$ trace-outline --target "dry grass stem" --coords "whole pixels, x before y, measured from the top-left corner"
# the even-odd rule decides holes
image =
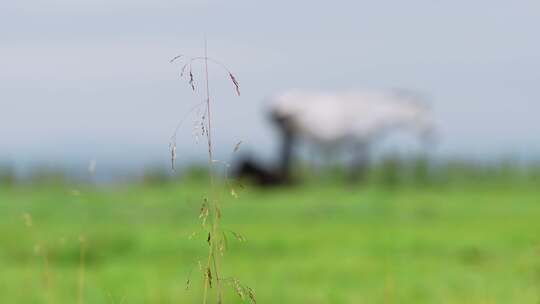
[[[206,137],[207,141],[208,164],[210,183],[210,196],[203,200],[199,214],[202,226],[206,231],[206,243],[208,247],[208,255],[206,265],[198,266],[203,272],[203,282],[204,286],[203,303],[207,304],[210,297],[210,289],[216,290],[214,295],[216,303],[221,304],[223,295],[221,268],[221,259],[227,247],[226,233],[221,226],[221,219],[222,215],[219,194],[216,188],[214,164],[223,163],[227,169],[229,164],[215,159],[213,155],[212,118],[212,101],[209,80],[209,63],[214,63],[224,69],[233,85],[236,95],[240,96],[240,84],[232,72],[224,64],[207,56],[207,48],[205,40],[204,57],[189,57],[182,55],[175,56],[169,62],[183,62],[179,73],[182,80],[187,74],[187,83],[194,92],[198,91],[195,82],[195,77],[193,73],[193,63],[202,61],[204,70],[204,88],[203,95],[204,101],[196,105],[190,112],[197,109],[200,114],[200,108],[204,108],[195,129],[197,135],[200,130],[200,135]],[[178,123],[172,136],[169,146],[171,158],[171,166],[174,171],[177,152],[176,139],[178,130],[184,119]],[[243,286],[237,290],[241,290],[242,299],[249,298],[255,304],[255,298],[252,290]],[[236,239],[243,241],[243,237],[236,233],[232,232]],[[238,151],[241,141],[234,146],[234,152]],[[231,195],[237,197],[236,191],[232,188]],[[192,282],[188,277],[187,286]],[[235,283],[237,287],[242,285]]]

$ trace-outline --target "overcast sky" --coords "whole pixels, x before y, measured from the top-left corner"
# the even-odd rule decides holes
[[[448,154],[497,156],[501,155],[534,156],[540,153],[540,38],[540,1],[459,0],[449,1],[229,1],[71,0],[25,1],[0,1],[0,160],[22,164],[35,162],[82,163],[94,158],[105,163],[145,164],[168,162],[168,140],[177,122],[201,97],[192,94],[186,83],[178,80],[179,67],[167,62],[176,54],[201,55],[204,33],[208,36],[209,55],[226,63],[237,75],[242,87],[242,97],[236,97],[226,77],[218,68],[213,68],[211,82],[215,97],[215,135],[221,157],[225,158],[238,140],[243,140],[244,149],[266,155],[272,155],[276,137],[264,116],[264,99],[274,93],[291,88],[316,88],[326,90],[361,88],[405,88],[419,91],[428,95],[440,125],[441,139],[438,150]],[[202,144],[196,145],[192,133],[193,119],[188,119],[179,137],[179,157],[189,159],[203,151]]]

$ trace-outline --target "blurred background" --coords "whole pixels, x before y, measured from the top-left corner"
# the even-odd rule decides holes
[[[536,303],[540,298],[539,184],[540,180],[540,93],[536,87],[540,77],[539,2],[533,1],[314,1],[96,1],[40,0],[0,2],[0,270],[0,301],[11,303],[178,303],[200,301],[201,279],[196,264],[205,257],[205,240],[198,217],[201,202],[209,192],[204,115],[203,64],[193,62],[195,93],[181,71],[188,57],[203,56],[206,36],[209,56],[227,65],[240,84],[239,97],[226,71],[216,64],[210,65],[214,156],[224,208],[224,226],[245,236],[246,242],[231,242],[223,262],[224,271],[254,289],[260,303]],[[171,139],[175,145],[175,170],[171,170]],[[226,302],[241,302],[231,290]],[[173,63],[168,62],[178,54],[186,55]],[[188,277],[194,282],[186,292]]]

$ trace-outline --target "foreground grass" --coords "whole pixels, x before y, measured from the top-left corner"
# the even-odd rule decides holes
[[[266,191],[251,188],[240,193],[239,200],[224,194],[225,211],[224,228],[242,233],[248,241],[240,244],[230,237],[230,247],[224,258],[224,276],[231,272],[255,290],[260,303],[538,303],[540,291],[540,198],[538,189],[531,185],[466,185],[419,189],[404,187],[387,190],[375,187],[354,188],[346,186],[313,184],[289,189]],[[127,186],[105,189],[75,188],[62,185],[0,189],[0,303],[76,303],[81,270],[79,236],[86,238],[83,303],[200,303],[201,274],[195,269],[191,277],[193,283],[189,291],[185,290],[188,273],[205,255],[205,236],[200,234],[190,241],[187,236],[200,231],[197,219],[201,199],[206,191],[203,183],[186,182],[159,186]],[[240,303],[231,290],[226,296],[226,303]]]

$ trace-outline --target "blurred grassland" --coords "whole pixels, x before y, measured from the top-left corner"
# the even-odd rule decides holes
[[[397,164],[388,163],[375,171],[362,186],[346,184],[331,175],[293,187],[264,190],[248,185],[244,190],[236,188],[240,198],[234,199],[225,187],[222,194],[224,227],[243,235],[248,241],[238,242],[229,235],[229,248],[224,258],[224,275],[235,277],[255,290],[259,303],[537,303],[540,298],[540,192],[538,176],[517,174],[513,170],[470,171],[457,167],[435,177],[411,170],[416,179],[403,179]],[[60,182],[15,184],[0,187],[0,303],[76,303],[80,276],[80,235],[85,237],[84,280],[84,303],[201,303],[201,275],[197,269],[197,261],[206,259],[205,237],[197,218],[201,201],[208,193],[206,182],[198,178],[162,181],[155,176],[142,183],[97,187]],[[231,288],[227,288],[226,303],[240,303]],[[186,280],[192,268],[191,289],[186,291]],[[188,238],[193,232],[198,233],[192,240]]]

